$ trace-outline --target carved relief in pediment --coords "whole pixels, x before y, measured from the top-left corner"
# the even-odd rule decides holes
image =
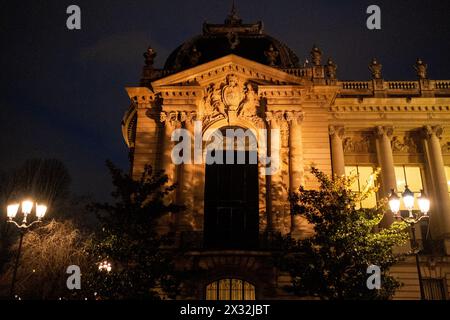
[[[206,89],[203,101],[203,121],[207,123],[222,119],[227,119],[229,123],[237,117],[243,117],[252,120],[257,116],[259,104],[259,98],[252,84],[248,82],[246,83],[242,81],[234,74],[229,74],[222,83],[211,83]]]

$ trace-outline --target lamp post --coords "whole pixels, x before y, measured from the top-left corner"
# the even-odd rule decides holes
[[[14,267],[13,275],[11,284],[10,293],[11,297],[13,297],[19,261],[22,247],[23,237],[26,231],[35,224],[39,223],[45,215],[47,209],[46,205],[35,203],[28,199],[21,202],[21,204],[17,203],[11,204],[7,206],[7,214],[8,220],[6,221],[13,224],[19,229],[20,235],[19,246]],[[23,216],[22,222],[20,224],[14,221],[19,211],[19,207],[21,207]],[[30,223],[27,222],[27,218],[31,213],[35,206],[35,214],[37,219]]]
[[[405,190],[402,194],[404,204],[409,213],[407,218],[402,217],[400,213],[400,199],[397,195],[394,189],[392,189],[388,199],[390,208],[395,218],[400,219],[408,224],[409,227],[412,234],[411,243],[411,248],[412,252],[415,256],[417,270],[419,283],[421,300],[424,300],[425,298],[420,265],[419,256],[420,249],[417,241],[415,232],[416,228],[415,226],[422,220],[428,219],[428,213],[430,206],[430,201],[422,190],[418,201],[420,213],[413,213],[414,203],[414,194],[406,184]]]

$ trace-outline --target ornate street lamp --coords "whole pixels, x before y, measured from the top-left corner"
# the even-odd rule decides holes
[[[428,214],[430,207],[430,201],[422,189],[418,201],[420,213],[413,213],[414,203],[414,194],[406,184],[405,190],[402,194],[404,204],[409,213],[408,218],[403,218],[400,213],[400,199],[392,188],[388,200],[390,208],[395,218],[400,219],[408,224],[412,235],[411,240],[411,254],[415,254],[416,265],[418,274],[421,299],[424,300],[425,298],[424,290],[422,280],[419,257],[420,248],[416,238],[415,227],[421,220],[428,219]]]
[[[112,269],[111,263],[110,263],[105,260],[106,261],[101,262],[98,267],[99,271],[105,271],[109,273]]]
[[[26,231],[35,224],[40,223],[44,216],[47,210],[47,206],[42,204],[35,203],[27,198],[21,204],[17,203],[11,204],[7,206],[7,215],[8,219],[7,222],[14,224],[18,228],[20,232],[20,237],[19,246],[16,258],[13,274],[11,285],[10,292],[11,297],[13,297],[19,261],[22,247],[23,237]],[[19,207],[21,207],[23,216],[22,222],[20,224],[14,221],[19,211]],[[27,222],[27,219],[30,214],[35,206],[35,214],[37,219],[30,223]]]

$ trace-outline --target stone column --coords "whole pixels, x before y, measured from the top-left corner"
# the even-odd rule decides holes
[[[179,203],[185,206],[187,208],[180,213],[177,219],[177,231],[187,231],[193,229],[194,221],[193,215],[194,213],[194,173],[195,169],[194,158],[194,122],[196,119],[196,112],[187,113],[183,111],[180,116],[181,123],[184,123],[184,128],[189,132],[190,136],[191,149],[190,154],[190,162],[182,164],[179,171],[180,176],[179,181]]]
[[[171,185],[177,182],[177,173],[178,167],[173,163],[171,155],[173,148],[174,144],[171,140],[172,132],[181,124],[178,120],[178,112],[161,112],[160,116],[160,120],[163,124],[162,147],[162,154],[160,167],[168,177],[167,185]],[[173,222],[173,217],[170,213],[170,215],[161,219],[159,227],[160,231],[166,232],[170,231],[170,226]],[[176,192],[172,192],[169,196],[166,197],[167,201],[175,203],[177,200],[177,196]]]
[[[383,197],[387,197],[392,189],[400,192],[404,190],[396,190],[396,181],[394,163],[393,155],[391,145],[391,140],[393,133],[393,126],[377,126],[375,130],[376,138],[376,142],[378,162],[381,168],[382,187],[381,189]],[[387,227],[391,225],[394,220],[393,214],[388,210],[384,216],[381,222],[381,227]]]
[[[268,141],[267,145],[270,152],[269,156],[273,162],[274,156],[278,156],[278,167],[276,171],[267,176],[269,187],[269,196],[268,198],[269,202],[267,206],[267,230],[270,232],[275,231],[282,232],[282,220],[284,216],[284,207],[282,202],[283,184],[281,173],[282,169],[281,147],[282,143],[281,138],[281,127],[284,120],[284,116],[283,112],[266,112],[266,119],[269,125]]]
[[[344,158],[343,141],[342,141],[344,133],[344,126],[330,126],[329,131],[331,142],[332,164],[333,175],[341,176],[345,175],[345,163]]]
[[[161,112],[161,117],[160,119],[164,126],[163,128],[162,147],[162,154],[160,168],[164,170],[167,175],[169,180],[168,183],[171,184],[175,183],[176,179],[176,167],[171,158],[171,154],[174,144],[171,140],[171,136],[173,132],[179,125],[178,116],[177,112]]]
[[[303,112],[286,112],[286,118],[289,124],[289,193],[298,192],[299,188],[304,182],[304,166],[303,155],[302,132],[301,124],[304,116]],[[298,229],[297,220],[295,216],[291,214],[291,233],[296,231]]]
[[[425,140],[425,150],[431,173],[434,184],[435,194],[436,198],[430,201],[434,200],[433,207],[438,209],[431,213],[430,218],[430,227],[438,233],[433,236],[440,238],[450,238],[450,200],[448,192],[448,188],[440,141],[441,136],[443,131],[441,126],[424,126]]]

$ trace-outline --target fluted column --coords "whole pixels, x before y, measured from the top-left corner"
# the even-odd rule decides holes
[[[425,147],[426,157],[429,164],[434,185],[436,199],[434,199],[433,206],[438,209],[434,211],[430,217],[430,228],[438,234],[433,235],[439,238],[443,237],[450,238],[450,200],[448,192],[448,188],[440,141],[440,137],[443,131],[441,126],[424,126]]]
[[[332,163],[332,169],[334,175],[341,176],[345,175],[345,165],[343,145],[343,141],[342,141],[344,133],[344,126],[330,126],[329,131],[331,143]]]
[[[303,183],[304,175],[303,146],[302,141],[302,130],[301,125],[304,116],[303,112],[286,112],[286,119],[289,124],[289,193],[297,192],[299,188]],[[296,231],[298,227],[296,222],[297,220],[295,216],[291,214],[291,233]]]
[[[171,140],[172,133],[179,125],[178,116],[177,112],[161,112],[161,116],[160,119],[164,126],[163,129],[163,139],[162,143],[163,147],[162,150],[161,165],[161,169],[163,169],[168,177],[168,183],[171,184],[175,183],[176,177],[176,167],[172,160],[171,154],[173,149],[174,144]]]
[[[283,190],[281,172],[281,129],[282,121],[284,121],[283,112],[266,112],[266,119],[269,125],[269,133],[268,150],[271,150],[269,155],[273,165],[274,157],[277,156],[278,158],[277,170],[268,175],[267,178],[269,186],[269,196],[268,198],[269,202],[267,206],[267,229],[269,232],[276,231],[280,232],[282,228],[281,224],[284,213],[284,208],[282,202],[281,202]]]
[[[160,116],[160,120],[163,124],[162,147],[162,154],[160,167],[168,177],[168,181],[167,184],[170,185],[176,183],[177,179],[177,173],[178,167],[174,163],[171,156],[174,145],[175,144],[171,141],[171,137],[174,130],[179,127],[180,123],[178,119],[178,112],[161,112]],[[173,222],[173,217],[170,213],[169,215],[161,218],[159,224],[159,232],[166,232],[170,231],[170,226]],[[165,199],[168,201],[174,203],[177,201],[177,193],[173,192]]]
[[[393,126],[377,126],[375,130],[376,138],[377,154],[378,162],[381,168],[382,188],[383,196],[388,196],[391,190],[392,189],[396,190],[396,180],[395,173],[394,160],[391,145],[391,140],[393,133]],[[390,211],[386,212],[381,222],[381,227],[389,227],[395,219]],[[401,189],[396,191],[402,191]]]
[[[181,184],[179,187],[179,202],[187,208],[181,212],[177,221],[177,231],[183,231],[192,230],[194,223],[194,184],[193,186],[195,166],[194,161],[194,122],[196,119],[196,112],[187,113],[182,111],[181,116],[181,122],[184,124],[184,128],[189,132],[191,145],[190,158],[189,163],[183,163],[179,171],[180,175],[179,182]]]

